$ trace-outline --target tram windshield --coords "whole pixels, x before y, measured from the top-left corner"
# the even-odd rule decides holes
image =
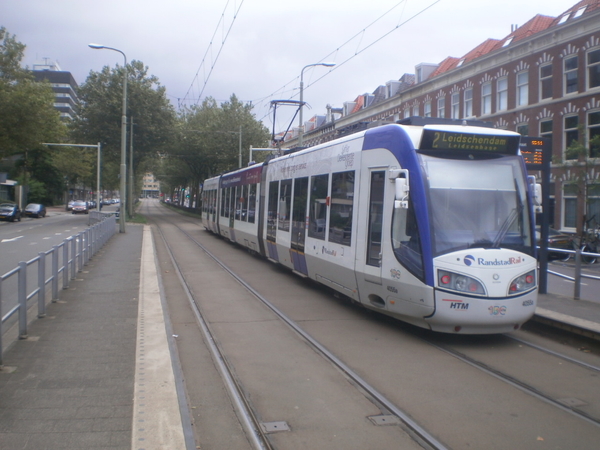
[[[491,159],[445,159],[421,154],[422,165],[428,184],[427,189],[431,227],[432,248],[434,257],[458,250],[473,248],[508,248],[533,255],[533,244],[527,204],[527,187],[522,170],[522,162],[519,156],[507,156]]]

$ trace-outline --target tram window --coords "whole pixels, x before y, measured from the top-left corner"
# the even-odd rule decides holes
[[[226,217],[230,217],[230,212],[231,188],[226,188],[225,191],[225,201],[224,216]]]
[[[351,242],[354,189],[354,171],[349,171],[332,174],[331,205],[329,228],[329,241],[349,246]]]
[[[293,249],[304,251],[305,237],[305,229],[308,187],[308,177],[302,177],[304,178],[299,178],[294,181],[294,188],[292,212],[292,230],[291,245]]]
[[[248,201],[247,207],[248,215],[247,213],[249,223],[254,223],[255,221],[256,196],[256,190],[257,184],[252,184],[248,186],[248,195],[247,193]]]
[[[225,209],[226,189],[222,189],[221,194],[221,199],[220,216],[225,216],[226,212]]]
[[[278,229],[284,231],[289,231],[290,227],[290,210],[291,202],[292,180],[290,179],[281,181],[279,197],[278,222]]]
[[[247,222],[248,218],[247,217],[247,207],[248,199],[247,194],[248,186],[244,185],[241,188],[240,209],[241,207],[241,220]]]
[[[240,202],[241,196],[241,186],[237,186],[233,188],[233,208],[236,220],[241,220],[241,200]]]
[[[326,206],[329,180],[329,174],[324,175],[314,176],[311,177],[310,192],[309,229],[307,234],[311,237],[324,240],[325,238],[326,223],[327,205]]]
[[[275,242],[276,238],[277,218],[277,212],[279,188],[279,181],[273,181],[269,183],[268,205],[267,218],[267,239],[271,241]]]
[[[392,227],[392,242],[395,254],[398,260],[412,273],[423,280],[424,275],[420,237],[413,205],[409,198],[409,209],[394,209]]]

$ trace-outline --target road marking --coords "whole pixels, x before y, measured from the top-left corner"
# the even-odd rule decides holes
[[[165,448],[182,449],[186,448],[176,387],[165,324],[164,313],[161,301],[157,269],[154,258],[155,253],[150,227],[144,225],[141,262],[139,292],[135,379],[134,384],[134,399],[131,449],[149,448]]]
[[[5,242],[12,242],[24,237],[25,236],[19,236],[12,238],[8,239],[4,239],[1,241],[0,242],[4,243]]]

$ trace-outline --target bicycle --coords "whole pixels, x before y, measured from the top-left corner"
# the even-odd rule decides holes
[[[587,221],[584,215],[584,226],[582,229],[581,235],[579,238],[578,248],[583,252],[588,253],[598,253],[600,249],[600,228],[596,227],[589,228],[590,223],[595,220],[595,215]],[[582,262],[589,264],[593,264],[599,259],[595,256],[589,255],[581,255]]]

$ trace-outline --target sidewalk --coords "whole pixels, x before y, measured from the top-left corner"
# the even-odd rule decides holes
[[[116,234],[70,284],[70,288],[60,292],[60,301],[48,305],[46,318],[33,321],[29,328],[29,338],[14,343],[4,355],[5,366],[0,373],[0,450],[27,449],[131,449],[139,285],[143,226],[129,226],[126,234]]]
[[[554,326],[599,340],[600,340],[600,303],[597,303],[584,300],[575,300],[572,298],[548,293],[538,295],[538,301],[535,315],[533,320]]]
[[[156,356],[161,364],[170,368],[169,353],[163,346],[158,352],[153,343],[166,327],[161,321],[160,291],[154,264],[154,250],[149,244],[149,227],[128,225],[126,233],[117,233],[70,284],[70,288],[60,292],[60,301],[48,305],[47,317],[33,321],[29,328],[29,338],[14,343],[4,355],[5,366],[0,371],[0,450],[81,449],[156,449],[161,438],[172,439],[176,426],[166,430],[154,425],[152,416],[158,413],[171,417],[181,415],[166,408],[164,399],[154,400],[153,395],[160,391],[152,383],[152,377],[157,376],[167,390],[176,396],[176,386],[165,387],[165,377],[151,361]],[[549,294],[540,294],[535,319],[597,338],[600,334],[600,304]],[[170,409],[174,407],[172,395],[168,400]],[[161,432],[162,436],[152,435]]]

